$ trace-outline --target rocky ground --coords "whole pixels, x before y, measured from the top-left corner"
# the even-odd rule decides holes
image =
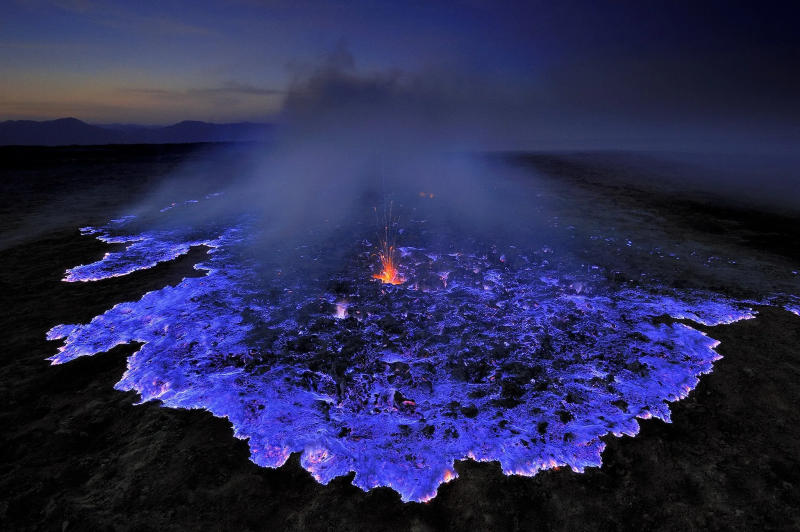
[[[108,353],[52,367],[45,359],[59,344],[45,341],[44,332],[57,323],[86,321],[112,305],[193,274],[194,254],[126,277],[96,282],[92,287],[60,282],[65,268],[98,259],[107,249],[100,241],[78,235],[76,222],[85,221],[77,213],[75,219],[1,247],[0,254],[1,330],[5,331],[0,363],[0,527],[5,530],[277,530],[312,530],[701,529],[796,529],[800,527],[800,373],[800,317],[775,307],[761,307],[758,318],[706,330],[722,342],[718,350],[723,357],[687,399],[672,405],[672,425],[655,420],[642,421],[638,437],[608,438],[603,467],[579,475],[568,470],[546,471],[532,478],[505,477],[496,463],[457,462],[459,478],[443,486],[432,502],[404,504],[389,488],[364,493],[342,477],[323,487],[301,468],[296,455],[280,470],[262,469],[249,461],[247,445],[233,438],[229,423],[205,412],[164,409],[154,402],[135,406],[136,395],[113,390],[134,347],[124,345]],[[671,201],[670,216],[722,220],[744,216],[738,228],[759,247],[770,241],[751,237],[761,231],[775,241],[774,252],[794,261],[796,250],[784,244],[794,230],[783,218],[761,218],[745,211],[710,212],[701,204],[682,204],[683,212]],[[156,165],[152,152],[130,156],[120,163],[130,174],[167,172],[185,153],[161,152]],[[12,226],[26,208],[20,194],[15,205],[3,205],[3,214]],[[6,181],[26,166],[19,161],[2,172]],[[535,162],[563,169],[566,163],[541,157]],[[98,173],[116,163],[101,159],[94,168]],[[109,200],[92,212],[106,212],[114,201]],[[29,190],[27,198],[42,198]]]

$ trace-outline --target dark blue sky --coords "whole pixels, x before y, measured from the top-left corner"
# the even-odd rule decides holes
[[[481,100],[511,100],[524,117],[555,128],[561,123],[586,130],[586,135],[624,135],[646,125],[670,131],[691,125],[715,130],[754,129],[778,136],[797,133],[800,51],[796,3],[681,1],[572,1],[524,2],[344,1],[336,2],[245,0],[112,1],[92,0],[9,0],[0,4],[0,119],[76,117],[93,122],[167,123],[185,119],[218,121],[269,120],[282,110],[291,81],[304,78],[325,56],[344,44],[354,60],[354,76],[395,75],[434,80],[438,87],[456,87],[466,105],[481,106]],[[532,137],[547,133],[541,127]]]

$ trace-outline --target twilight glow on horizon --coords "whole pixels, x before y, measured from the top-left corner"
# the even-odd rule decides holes
[[[458,113],[513,123],[508,146],[530,146],[543,136],[587,141],[606,138],[668,142],[685,137],[737,142],[746,137],[784,138],[798,115],[796,69],[784,68],[798,59],[798,39],[790,18],[778,4],[765,3],[756,9],[727,2],[620,2],[602,7],[593,2],[323,2],[294,2],[243,0],[132,2],[93,0],[13,0],[0,6],[0,120],[25,119],[43,120],[71,116],[93,123],[167,124],[183,120],[230,121],[271,121],[283,111],[289,90],[327,58],[345,49],[351,68],[361,76],[396,77],[447,89],[460,103]],[[525,133],[515,132],[524,123]]]

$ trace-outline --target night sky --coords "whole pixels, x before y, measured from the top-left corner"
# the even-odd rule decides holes
[[[797,3],[676,1],[618,2],[577,1],[506,3],[489,1],[439,2],[200,0],[145,2],[86,0],[10,0],[0,4],[0,119],[51,119],[70,115],[92,123],[165,124],[187,119],[214,121],[272,121],[285,109],[288,96],[333,59],[352,79],[387,80],[413,88],[435,108],[443,101],[456,102],[450,112],[492,130],[505,129],[502,142],[510,147],[526,146],[547,139],[623,142],[633,139],[672,142],[686,138],[788,144],[797,140],[800,114],[800,35]]]

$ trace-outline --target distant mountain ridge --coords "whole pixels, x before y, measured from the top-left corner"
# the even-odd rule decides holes
[[[220,124],[197,121],[184,121],[168,126],[145,126],[130,124],[92,125],[72,117],[46,121],[16,120],[0,122],[0,145],[91,145],[114,144],[150,144],[249,141],[265,141],[270,139],[273,128],[271,124],[244,122]]]

